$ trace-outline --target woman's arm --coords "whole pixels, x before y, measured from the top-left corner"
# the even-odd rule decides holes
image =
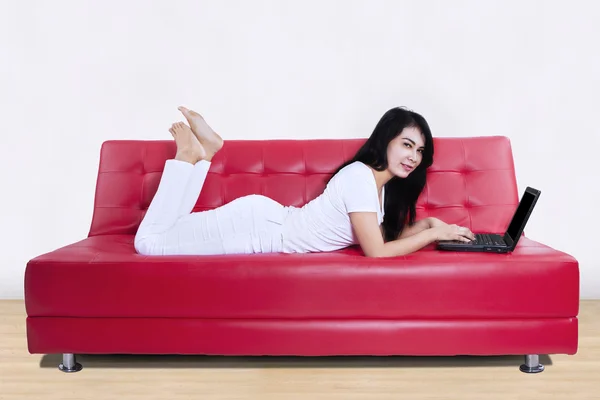
[[[444,222],[436,218],[431,217],[427,217],[414,223],[412,226],[406,226],[400,234],[396,239],[401,239],[409,237],[428,229],[438,226],[446,225]],[[383,237],[384,235],[383,225],[380,225],[380,229]]]
[[[426,229],[411,236],[387,242],[383,245],[374,257],[394,257],[409,254],[418,250],[438,240],[438,233],[437,229]]]
[[[436,229],[426,229],[409,237],[395,240],[384,243],[383,237],[377,224],[377,214],[374,212],[353,212],[349,214],[352,226],[362,250],[367,257],[390,257],[407,254],[415,251],[437,240],[438,232]]]
[[[401,239],[409,237],[421,232],[425,230],[433,227],[432,218],[427,217],[423,219],[416,222],[411,226],[406,226],[397,238],[397,239]]]
[[[446,224],[426,229],[407,237],[398,239],[384,243],[383,237],[377,223],[377,214],[374,212],[353,212],[349,214],[352,226],[362,250],[367,257],[393,257],[408,254],[418,250],[438,240],[456,240],[467,241],[472,238],[472,234],[468,229],[454,225],[451,226]],[[436,223],[436,221],[429,220],[429,222]],[[422,221],[421,226],[426,224]]]

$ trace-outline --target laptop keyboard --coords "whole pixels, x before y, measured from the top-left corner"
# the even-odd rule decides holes
[[[494,245],[505,245],[505,243],[503,239],[497,235],[483,234],[475,234],[475,240],[474,240],[469,243],[473,244]]]

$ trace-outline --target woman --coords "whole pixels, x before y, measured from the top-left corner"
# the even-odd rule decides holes
[[[263,195],[244,196],[215,209],[196,213],[191,212],[197,200],[214,156],[223,146],[223,139],[212,130],[199,114],[184,107],[178,107],[190,124],[176,123],[169,130],[176,142],[177,152],[174,159],[166,161],[160,184],[135,237],[135,250],[142,255],[200,255],[270,253],[274,252],[297,253],[332,251],[359,243],[366,257],[391,257],[411,253],[437,240],[471,241],[474,237],[468,228],[447,224],[435,218],[428,218],[415,222],[415,204],[426,183],[426,169],[433,163],[433,141],[429,127],[423,116],[402,108],[393,108],[385,113],[366,142],[352,159],[340,166],[330,179],[323,193],[301,208],[283,205]]]

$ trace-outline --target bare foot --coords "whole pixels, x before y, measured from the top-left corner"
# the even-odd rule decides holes
[[[188,109],[182,106],[178,107],[178,109],[186,118],[195,136],[205,149],[207,154],[207,160],[209,160],[223,147],[223,139],[209,126],[201,115],[194,111]]]
[[[173,124],[169,131],[174,138],[177,146],[177,152],[175,158],[177,160],[188,162],[194,164],[206,157],[206,151],[198,141],[189,127],[182,122],[178,122]]]

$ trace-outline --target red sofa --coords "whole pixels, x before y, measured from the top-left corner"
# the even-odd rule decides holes
[[[358,245],[331,253],[216,256],[144,256],[136,254],[132,240],[157,187],[165,161],[176,154],[173,141],[107,141],[102,146],[91,230],[85,239],[29,260],[24,274],[28,349],[31,354],[63,353],[61,369],[68,372],[80,370],[74,354],[121,354],[293,355],[312,356],[339,355],[525,355],[524,372],[540,372],[539,354],[575,354],[578,346],[579,263],[569,255],[523,236],[513,254],[461,253],[438,251],[433,245],[409,255],[392,258],[366,258]],[[327,177],[344,161],[352,157],[365,139],[228,141],[215,158],[194,211],[215,208],[246,194],[264,194],[286,205],[302,206],[322,192]],[[428,172],[428,183],[418,202],[418,219],[432,215],[446,222],[467,226],[473,231],[503,233],[519,200],[510,142],[506,137],[435,138],[435,162]]]

